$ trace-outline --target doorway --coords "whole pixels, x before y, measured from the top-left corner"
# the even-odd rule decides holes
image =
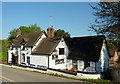
[[[12,55],[12,64],[17,65],[18,63],[18,56],[16,56]]]
[[[27,57],[27,63],[30,64],[30,57]]]

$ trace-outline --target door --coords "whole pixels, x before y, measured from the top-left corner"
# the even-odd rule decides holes
[[[12,55],[12,64],[17,65],[18,63],[18,56],[16,56]]]
[[[27,57],[27,63],[30,64],[30,57]]]
[[[12,55],[12,64],[15,64],[15,57],[16,56]]]

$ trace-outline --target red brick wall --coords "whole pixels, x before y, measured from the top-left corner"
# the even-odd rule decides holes
[[[9,62],[5,61],[0,61],[0,63],[4,63],[7,64]]]

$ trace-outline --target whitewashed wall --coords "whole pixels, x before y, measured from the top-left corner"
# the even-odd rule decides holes
[[[95,62],[90,62],[90,66],[89,66],[86,68],[84,68],[84,61],[82,60],[77,60],[77,65],[78,71],[89,72],[96,72],[95,67]]]
[[[101,62],[100,57],[98,62],[96,62],[96,72],[101,72],[102,68],[101,67]]]
[[[27,56],[30,56],[32,51],[32,48],[30,47],[25,47],[25,50],[21,50],[20,58],[21,60],[20,59],[20,64],[23,63],[27,64]],[[25,54],[25,62],[22,62],[22,54]]]
[[[46,38],[46,36],[44,32],[43,35],[41,37],[32,49],[32,52],[42,40],[44,38]]]
[[[31,55],[30,58],[30,64],[32,64],[36,66],[37,68],[37,65],[44,66],[48,67],[48,55]]]
[[[96,63],[96,72],[102,72],[106,71],[109,67],[109,57],[107,47],[105,43],[105,40],[103,40],[103,44],[101,49],[99,61],[97,62]]]
[[[72,69],[73,68],[72,59],[67,59],[67,65],[66,65],[68,70]]]
[[[19,61],[21,61],[20,57],[21,58],[20,54],[21,56],[21,51],[20,50],[22,49],[18,48],[18,64],[22,63]]]
[[[82,79],[86,78],[85,79],[87,78],[88,79],[96,79],[101,78],[101,74],[91,74],[81,73],[77,73],[77,77],[80,78],[84,78]]]
[[[15,54],[16,53],[16,49],[18,49],[18,62],[20,65],[20,48],[19,47],[15,47],[15,49],[14,47],[12,51],[9,47],[8,50],[8,62],[9,64],[12,60],[12,53]]]
[[[83,71],[84,69],[84,61],[82,60],[77,60],[77,67],[78,71]]]
[[[15,49],[14,47],[12,51],[9,47],[8,52],[8,62],[9,64],[12,60],[12,54],[10,53],[15,53]]]
[[[88,66],[85,70],[84,68],[84,72],[96,72],[95,67],[95,62],[90,62],[90,66]]]
[[[46,38],[46,36],[44,32],[43,34],[39,40],[38,41],[33,48],[29,47],[25,47],[25,50],[22,50],[23,46],[22,45],[19,49],[18,47],[18,63],[21,64],[22,62],[22,54],[25,54],[25,62],[23,63],[27,64],[27,56],[30,56],[31,53],[41,41],[43,38]],[[17,48],[13,48],[13,50],[8,49],[8,64],[11,60],[12,62],[12,54],[10,53],[15,53],[16,49]]]
[[[69,51],[65,42],[63,38],[62,38],[58,45],[55,49],[56,49],[58,53],[57,52],[58,58],[59,59],[64,59],[64,63],[59,64],[55,64],[55,60],[52,59],[52,55],[50,56],[49,57],[49,68],[58,69],[66,69],[67,66],[66,65],[67,60],[68,52]],[[59,55],[59,48],[64,48],[65,54],[63,55]]]

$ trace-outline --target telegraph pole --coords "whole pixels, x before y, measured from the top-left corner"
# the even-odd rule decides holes
[[[52,25],[52,17],[54,16],[49,16],[50,20],[50,25]]]

